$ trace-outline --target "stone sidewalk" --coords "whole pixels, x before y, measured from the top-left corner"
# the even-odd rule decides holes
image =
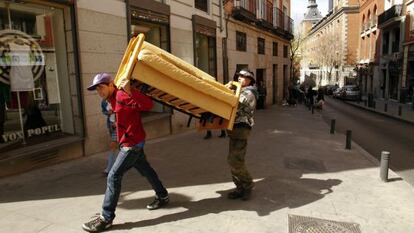
[[[289,233],[289,216],[297,215],[358,224],[362,233],[403,233],[414,232],[414,188],[390,171],[391,182],[385,183],[380,181],[377,163],[371,156],[354,144],[352,150],[345,150],[345,136],[339,134],[329,135],[329,126],[325,124],[317,112],[313,115],[301,105],[295,108],[272,107],[257,112],[256,125],[252,132],[248,150],[247,164],[257,184],[251,201],[227,200],[226,195],[233,186],[226,161],[228,139],[217,138],[219,131],[213,133],[213,139],[203,140],[204,133],[192,131],[184,134],[148,141],[146,147],[147,156],[169,190],[171,202],[165,209],[147,211],[144,206],[153,199],[153,192],[146,181],[134,170],[125,175],[116,218],[111,232],[212,232],[219,233],[232,232]],[[100,173],[105,165],[104,153],[0,180],[0,208],[2,215],[0,219],[0,232],[70,232],[82,232],[81,225],[95,213],[100,212],[106,182]],[[318,227],[305,224],[294,233],[307,227]],[[331,228],[332,232],[339,232],[338,228]],[[324,225],[325,229],[334,226]]]
[[[375,103],[374,106],[369,107],[365,97],[362,101],[356,102],[358,101],[344,101],[347,103],[364,109],[370,111],[374,112],[403,121],[414,124],[414,110],[412,104],[403,104],[396,101],[390,100],[379,99],[375,99]]]

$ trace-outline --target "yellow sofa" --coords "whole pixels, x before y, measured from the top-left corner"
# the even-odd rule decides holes
[[[235,82],[231,82],[236,88],[235,92],[218,82],[213,77],[173,55],[149,43],[144,41],[144,35],[140,34],[139,36],[132,39],[129,43],[115,78],[115,84],[118,88],[122,87],[123,83],[128,82],[133,79],[149,86],[146,94],[155,100],[194,117],[199,119],[197,127],[201,129],[232,129],[237,109],[240,90],[240,84]]]

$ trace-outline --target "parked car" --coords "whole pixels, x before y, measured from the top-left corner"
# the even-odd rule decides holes
[[[361,99],[361,95],[359,87],[355,85],[347,85],[343,87],[343,89],[342,98],[348,100],[359,100]]]
[[[340,87],[336,88],[333,92],[333,98],[341,98],[342,96],[343,88]]]
[[[336,85],[327,85],[326,88],[326,92],[325,94],[329,95],[333,95],[333,92],[338,88],[340,88]]]

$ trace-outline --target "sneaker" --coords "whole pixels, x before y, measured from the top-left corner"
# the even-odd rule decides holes
[[[225,138],[226,136],[226,134],[223,130],[219,136],[219,138]]]
[[[244,194],[244,190],[242,189],[240,189],[236,188],[235,190],[229,193],[228,194],[228,198],[231,199],[237,199],[242,198]]]
[[[156,197],[153,202],[149,204],[146,206],[148,210],[153,210],[161,208],[163,206],[164,206],[169,203],[169,197],[167,196],[163,198]]]
[[[88,222],[83,224],[82,227],[85,231],[92,232],[100,232],[104,231],[108,229],[112,226],[112,220],[110,221],[105,220],[103,217],[104,216],[98,215],[100,216],[94,216],[94,219]]]

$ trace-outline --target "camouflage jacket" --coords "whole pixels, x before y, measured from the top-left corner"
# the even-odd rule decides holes
[[[235,124],[240,123],[247,123],[251,128],[254,124],[253,114],[256,107],[256,101],[258,97],[258,93],[256,87],[252,86],[249,86],[242,88],[239,99],[239,101],[235,122]]]

